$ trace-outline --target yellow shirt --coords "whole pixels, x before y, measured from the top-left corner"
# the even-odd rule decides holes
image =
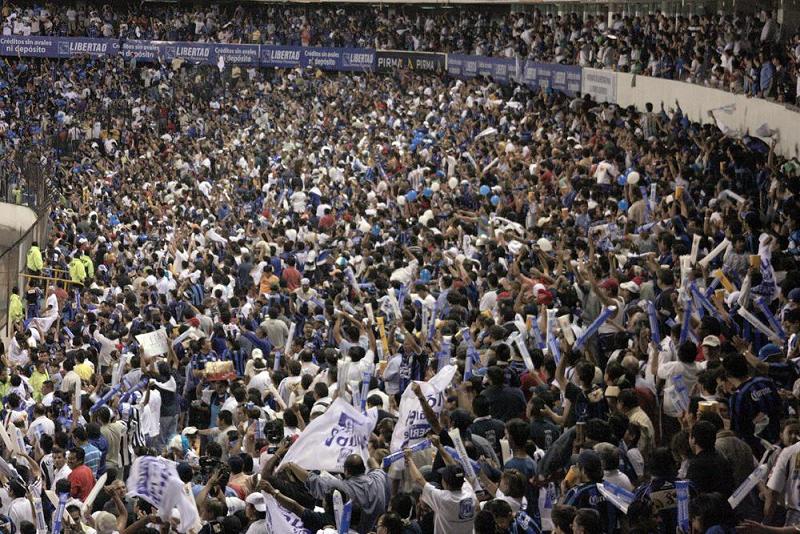
[[[69,264],[69,270],[70,276],[73,282],[82,283],[86,278],[86,272],[85,267],[82,261],[78,258],[74,258]]]
[[[85,254],[80,257],[80,259],[84,266],[86,273],[89,278],[94,278],[94,265],[92,259],[87,255]]]
[[[47,372],[41,373],[35,369],[31,375],[29,380],[29,384],[33,391],[33,398],[37,403],[43,398],[42,391],[43,383],[49,379],[49,375]]]
[[[29,270],[35,272],[40,272],[43,267],[43,261],[41,252],[38,246],[33,246],[29,249],[26,260],[26,265]]]
[[[9,319],[12,324],[16,322],[24,319],[24,307],[20,296],[16,294],[12,294],[10,297],[9,308]]]

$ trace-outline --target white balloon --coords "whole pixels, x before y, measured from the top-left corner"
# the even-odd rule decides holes
[[[396,199],[399,206],[403,206],[406,204],[406,200],[404,196],[400,195]]]
[[[370,231],[371,227],[369,223],[365,220],[362,220],[359,224],[359,230],[363,233],[367,233]]]
[[[455,189],[458,185],[458,179],[454,177],[452,178],[450,178],[448,182],[448,187],[449,185],[450,189]]]
[[[437,192],[440,191],[440,183],[438,182],[433,182],[431,185],[431,189],[433,192]]]

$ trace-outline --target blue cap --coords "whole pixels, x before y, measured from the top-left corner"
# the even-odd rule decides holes
[[[800,287],[796,287],[789,291],[788,295],[787,296],[788,300],[794,302],[800,302]]]
[[[759,350],[758,357],[760,360],[765,361],[772,357],[780,355],[783,353],[783,350],[777,345],[773,343],[768,343]]]

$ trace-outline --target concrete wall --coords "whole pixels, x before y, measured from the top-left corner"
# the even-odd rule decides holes
[[[615,102],[622,106],[634,105],[638,109],[643,109],[646,102],[651,102],[656,110],[664,103],[666,109],[674,108],[676,99],[690,120],[705,123],[712,121],[708,111],[726,107],[727,111],[718,110],[714,112],[716,118],[730,129],[753,135],[765,123],[770,129],[779,131],[780,140],[776,150],[786,157],[800,157],[800,113],[797,108],[757,98],[752,98],[694,84],[628,74],[592,69],[583,69],[583,91],[592,94],[597,100]]]

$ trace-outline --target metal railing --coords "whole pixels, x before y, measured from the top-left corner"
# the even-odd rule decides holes
[[[55,175],[55,164],[52,157],[50,142],[44,142],[17,149],[11,154],[7,154],[0,161],[0,202],[22,205],[28,207],[36,213],[36,221],[26,230],[19,230],[16,241],[0,250],[0,331],[5,330],[6,335],[10,335],[11,329],[9,318],[10,297],[14,287],[19,288],[20,297],[25,300],[23,274],[26,268],[27,252],[35,240],[45,247],[49,228],[49,213],[57,191],[51,180]]]

